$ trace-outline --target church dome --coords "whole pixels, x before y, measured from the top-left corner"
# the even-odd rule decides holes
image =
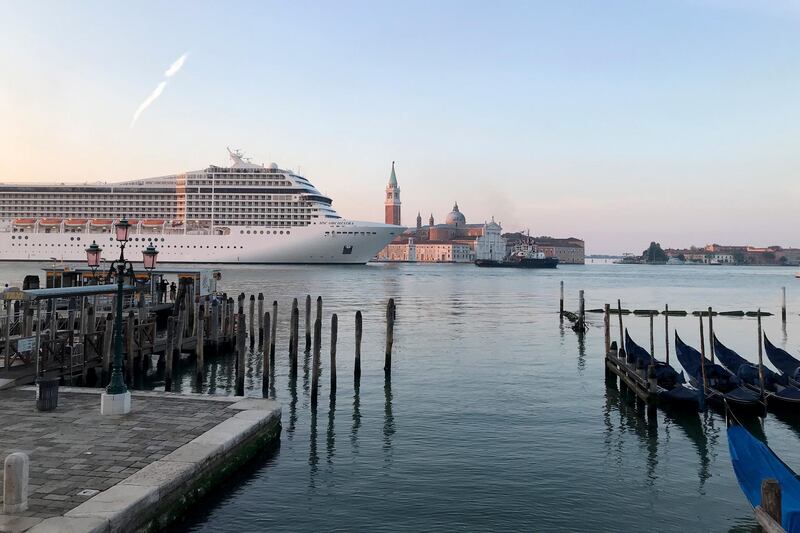
[[[452,211],[446,217],[445,224],[453,226],[462,226],[466,224],[466,220],[465,217],[459,210],[457,203],[455,203]]]

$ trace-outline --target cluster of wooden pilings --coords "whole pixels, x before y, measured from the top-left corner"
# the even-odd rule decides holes
[[[257,348],[262,357],[262,395],[267,396],[270,385],[270,370],[275,364],[279,301],[273,300],[271,310],[265,311],[264,293],[247,296],[241,292],[236,300],[224,294],[220,297],[201,298],[194,321],[195,343],[194,347],[195,359],[194,379],[197,384],[203,384],[206,351],[211,351],[215,354],[234,353],[235,395],[244,395],[245,361],[247,352]],[[317,405],[322,352],[323,301],[321,296],[317,297],[313,306],[311,295],[305,295],[304,320],[305,353],[312,355],[312,367],[311,402],[313,406]],[[169,392],[172,388],[174,356],[173,342],[180,343],[179,333],[191,327],[183,318],[186,309],[182,305],[178,315],[167,318],[165,362],[165,389]],[[294,297],[289,312],[289,331],[288,354],[290,376],[297,376],[300,347],[300,309],[298,299]],[[393,337],[396,307],[393,297],[387,302],[386,315],[386,334],[384,371],[387,378],[391,377]],[[334,312],[330,317],[330,384],[331,394],[336,394],[337,380],[336,366],[338,335],[338,315]],[[361,376],[362,312],[355,311],[355,350],[354,379],[358,382]]]
[[[123,369],[126,382],[134,388],[148,372],[156,355],[159,365],[163,365],[165,391],[173,391],[178,361],[194,357],[193,382],[200,386],[205,382],[204,368],[207,356],[234,356],[235,395],[244,395],[246,353],[257,345],[262,357],[262,392],[267,395],[276,352],[278,301],[274,300],[270,309],[265,309],[264,293],[247,297],[243,292],[235,299],[223,293],[197,297],[191,280],[182,280],[173,304],[145,305],[144,298],[132,299],[123,312]],[[0,340],[5,368],[0,372],[19,377],[19,383],[29,383],[39,376],[60,377],[64,383],[103,387],[109,383],[114,353],[114,317],[111,311],[97,318],[91,298],[84,298],[79,305],[52,304],[54,312],[36,313],[28,302],[9,302]],[[305,352],[313,354],[312,403],[316,403],[322,352],[323,297],[316,298],[314,314],[311,295],[306,295],[304,304]],[[296,376],[300,346],[300,320],[298,299],[294,297],[289,312],[289,371]],[[396,310],[394,299],[389,299],[386,309],[386,332],[384,371],[387,378],[391,376],[394,329]],[[332,394],[336,391],[336,366],[338,334],[338,315],[330,315],[330,377]],[[355,352],[354,379],[361,380],[362,312],[355,311]],[[36,337],[35,348],[22,350],[20,340]],[[99,308],[115,310],[112,297]]]

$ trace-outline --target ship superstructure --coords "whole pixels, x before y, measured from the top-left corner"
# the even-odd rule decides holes
[[[305,177],[275,165],[265,166],[252,163],[239,152],[228,150],[233,163],[229,167],[211,166],[203,170],[161,177],[113,183],[79,184],[0,184],[0,260],[48,260],[85,261],[84,248],[95,240],[102,248],[117,247],[112,232],[114,222],[125,216],[132,225],[130,246],[157,244],[160,261],[175,262],[266,263],[366,263],[403,228],[393,225],[345,220],[332,208],[332,200],[318,191]],[[110,249],[103,256],[113,257]]]

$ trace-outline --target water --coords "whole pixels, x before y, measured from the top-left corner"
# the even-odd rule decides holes
[[[621,299],[624,307],[685,309],[754,310],[759,307],[777,315],[763,320],[771,340],[797,354],[800,299],[791,268],[605,265],[563,266],[555,271],[482,270],[469,265],[371,265],[363,267],[224,267],[221,288],[229,292],[264,293],[267,304],[279,299],[279,333],[273,394],[283,405],[283,431],[279,448],[261,458],[192,513],[180,527],[187,531],[469,530],[480,531],[521,530],[607,531],[636,530],[655,523],[660,531],[755,531],[752,510],[737,485],[730,463],[723,418],[719,414],[680,415],[659,410],[651,418],[629,396],[604,383],[602,315],[588,314],[590,329],[583,343],[557,319],[559,280],[565,280],[568,309],[577,310],[577,289],[585,289],[588,309]],[[323,372],[317,412],[310,409],[308,365],[302,354],[296,384],[288,378],[288,310],[292,297],[303,299],[306,293],[324,296]],[[791,466],[800,469],[800,420],[769,415],[760,429],[771,447]],[[718,317],[714,331],[729,346],[755,361],[757,341],[755,319]],[[391,296],[398,302],[391,384],[383,381],[384,303]],[[329,398],[328,336],[332,311],[339,314],[338,391],[334,401]],[[206,393],[230,394],[233,385],[229,359],[208,361]],[[353,314],[360,309],[364,313],[363,372],[359,389],[353,383]],[[687,343],[699,345],[697,317],[669,319]],[[648,318],[624,317],[634,339],[649,345]],[[259,354],[249,356],[247,394],[260,395]],[[32,265],[1,265],[0,279],[21,279]],[[779,319],[780,286],[787,286],[790,315],[785,331]],[[661,317],[656,319],[656,354],[664,354],[664,324]],[[192,390],[190,374],[185,371],[181,389]]]

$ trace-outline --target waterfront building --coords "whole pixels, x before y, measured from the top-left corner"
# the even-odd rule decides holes
[[[585,244],[583,240],[574,237],[564,238],[555,238],[547,236],[532,237],[535,251],[544,253],[546,257],[553,257],[558,259],[560,264],[585,264]],[[510,248],[528,239],[527,235],[518,232],[504,235]]]
[[[306,178],[291,170],[281,169],[274,163],[269,166],[253,164],[238,151],[228,151],[233,164],[228,167],[210,166],[206,169],[161,177],[113,183],[74,184],[0,184],[0,260],[41,260],[84,261],[86,247],[94,241],[105,249],[105,258],[116,256],[119,245],[113,237],[114,224],[124,216],[132,224],[129,247],[143,248],[152,243],[159,248],[159,262],[278,263],[366,263],[393,238],[401,233],[399,190],[392,170],[391,224],[360,222],[343,219],[332,207],[332,199],[320,193]]]

